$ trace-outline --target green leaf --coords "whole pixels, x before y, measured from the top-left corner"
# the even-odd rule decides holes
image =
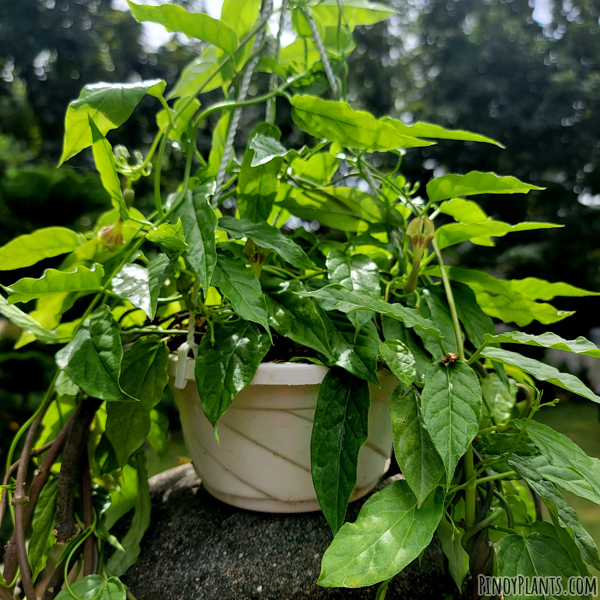
[[[400,385],[393,391],[390,407],[390,413],[392,425],[395,456],[404,477],[421,505],[438,484],[444,473],[444,465],[440,456],[436,450],[429,434],[425,427],[418,393],[414,388]]]
[[[564,590],[568,590],[568,577],[579,575],[579,571],[571,559],[567,551],[556,539],[543,534],[533,533],[526,537],[519,535],[509,535],[502,539],[499,546],[498,559],[498,576],[503,577],[513,577],[522,576],[526,578],[541,577],[560,577]],[[505,593],[503,597],[507,600],[524,598],[523,596]],[[544,594],[528,596],[541,600],[551,597]],[[562,598],[574,598],[569,595]]]
[[[119,383],[123,353],[120,337],[120,328],[112,315],[108,306],[103,305],[94,312],[91,317],[87,320],[71,342],[56,354],[56,362],[59,368],[63,369],[72,381],[92,397],[108,401],[129,402],[137,399],[123,391]]]
[[[95,264],[91,269],[84,266],[77,267],[73,272],[66,272],[48,268],[39,279],[24,278],[8,287],[3,286],[9,295],[8,302],[12,304],[19,302],[27,302],[33,299],[60,293],[71,292],[85,292],[89,293],[101,290],[104,273],[103,265]]]
[[[269,332],[267,304],[259,281],[254,274],[251,269],[247,268],[243,261],[219,253],[217,264],[213,274],[212,285],[219,288],[223,295],[229,299],[237,315],[244,319],[260,324]]]
[[[30,234],[18,236],[0,248],[0,271],[7,271],[31,266],[44,259],[57,256],[74,251],[80,246],[80,239],[78,234],[71,230],[63,227],[50,227],[37,230]]]
[[[92,114],[88,114],[89,125],[92,136],[92,146],[94,161],[104,188],[110,196],[113,207],[118,210],[122,220],[127,220],[129,217],[128,209],[124,199],[114,157],[113,151],[111,145],[97,127],[91,115]]]
[[[527,459],[529,464],[545,479],[572,493],[600,505],[600,459],[588,457],[579,446],[567,437],[551,428],[535,421],[530,421],[526,431],[528,435],[542,455],[542,458]],[[514,422],[520,429],[524,424],[524,420]]]
[[[224,152],[230,119],[232,111],[230,110],[226,111],[224,110],[221,117],[213,130],[211,149],[209,155],[208,165],[204,173],[207,178],[216,177],[218,173]]]
[[[9,305],[4,297],[0,296],[0,313],[11,322],[25,331],[34,335],[36,338],[45,343],[52,344],[59,342],[59,338],[54,332],[50,331],[44,327],[36,320],[28,314],[22,311],[16,306]]]
[[[225,216],[220,218],[218,222],[218,227],[234,239],[251,238],[256,245],[262,248],[272,250],[278,254],[282,259],[299,269],[314,269],[315,265],[297,243],[291,238],[285,235],[278,229],[266,223],[253,223],[246,219],[236,219],[232,217]]]
[[[127,300],[134,306],[144,311],[149,318],[152,318],[152,313],[148,270],[140,265],[131,263],[123,266],[119,272],[111,281],[112,290],[120,297]]]
[[[510,289],[521,293],[534,300],[551,300],[555,297],[575,297],[598,296],[600,292],[595,292],[582,289],[563,282],[557,282],[553,283],[533,277],[529,277],[521,280],[512,280],[505,282]]]
[[[281,146],[277,141],[281,135],[279,129],[272,125],[264,123],[256,127],[250,137],[250,144],[245,153],[238,180],[238,192],[237,199],[241,218],[246,219],[254,223],[260,223],[268,219],[273,207],[274,202],[279,190],[280,183],[278,175],[284,161],[276,155],[269,157],[264,155],[270,150],[260,149],[261,143],[268,143],[271,147],[275,144]],[[257,139],[259,144],[260,154],[253,148],[253,142],[256,146]],[[266,142],[260,140],[271,140]]]
[[[508,463],[525,479],[533,491],[539,495],[546,505],[555,526],[562,528],[573,538],[579,549],[584,560],[595,568],[600,570],[600,555],[594,540],[580,522],[575,510],[571,508],[553,483],[545,480],[538,470],[529,465],[527,457],[522,457],[513,454]]]
[[[476,223],[453,223],[444,225],[436,230],[436,238],[439,248],[441,249],[470,240],[478,240],[479,238],[496,237],[502,237],[508,233],[541,229],[557,228],[563,226],[557,224],[540,222],[525,222],[513,225],[499,221],[487,220],[487,221]]]
[[[444,493],[438,488],[417,509],[417,499],[405,481],[396,481],[369,498],[362,508],[355,523],[346,523],[340,530],[323,556],[321,573],[318,582],[320,586],[353,588],[372,585],[393,577],[420,555],[430,542],[443,514]]]
[[[292,98],[291,103],[293,107],[292,117],[296,125],[302,130],[319,139],[325,139],[330,142],[337,142],[345,147],[354,148],[363,148],[372,151],[382,151],[395,149],[428,146],[433,143],[396,133],[395,129],[384,122],[376,120],[370,113],[363,111],[355,111],[346,102],[326,100],[315,96],[297,95]]]
[[[221,20],[235,30],[240,39],[251,30],[254,25],[259,14],[260,6],[260,0],[224,0],[221,11]]]
[[[204,336],[201,341],[196,362],[195,375],[204,413],[214,427],[233,401],[236,395],[248,385],[254,376],[258,367],[271,345],[268,336],[252,323],[241,320],[235,323],[215,326],[215,344],[211,345],[210,336]]]
[[[505,147],[496,140],[483,135],[464,130],[453,130],[447,129],[441,126],[425,122],[417,122],[412,125],[406,125],[402,121],[388,117],[383,117],[381,120],[394,128],[398,134],[420,138],[443,139],[447,140],[468,141],[487,143],[503,148]]]
[[[531,190],[543,190],[543,188],[522,182],[511,176],[500,176],[491,172],[473,171],[465,175],[449,174],[431,180],[426,187],[428,196],[430,201],[437,202],[459,196],[467,196],[481,194],[504,194],[527,193]]]
[[[514,380],[510,378],[508,386],[496,373],[489,373],[483,380],[481,384],[484,404],[488,408],[498,424],[504,423],[511,417],[517,394],[517,386]]]
[[[54,526],[56,507],[56,498],[58,483],[58,478],[53,478],[44,486],[36,506],[32,523],[32,532],[28,548],[28,556],[31,567],[32,579],[34,583],[38,576],[45,569],[49,554],[56,542],[56,538],[52,533]]]
[[[88,575],[70,584],[71,589],[78,599],[83,600],[126,600],[127,596],[127,592],[125,587],[117,577],[112,577],[106,580],[99,575]],[[66,587],[56,596],[56,600],[70,600],[74,598]]]
[[[311,6],[311,11],[323,25],[337,27],[340,20],[340,7],[342,7],[342,15],[341,22],[347,26],[352,30],[358,25],[371,25],[384,20],[395,13],[389,7],[380,3],[370,2],[367,0],[344,0],[342,3],[337,0],[321,0],[318,4]]]
[[[482,356],[516,367],[529,374],[541,381],[545,381],[584,397],[595,402],[600,403],[600,397],[596,396],[580,379],[568,373],[562,373],[555,368],[541,362],[504,349],[491,347],[486,347],[481,351]]]
[[[487,220],[487,215],[479,205],[478,203],[460,198],[454,198],[444,202],[440,205],[439,209],[441,213],[446,214],[453,217],[457,222],[466,224],[483,222]]]
[[[448,559],[448,567],[451,575],[456,584],[459,591],[462,591],[463,582],[469,571],[469,556],[462,546],[462,539],[465,533],[460,530],[455,530],[444,515],[441,520],[436,531],[438,537],[443,551]]]
[[[233,56],[237,49],[239,44],[238,36],[234,30],[222,21],[215,19],[204,13],[191,13],[180,6],[173,4],[163,4],[158,6],[144,5],[139,5],[127,0],[129,6],[134,16],[138,22],[150,21],[161,24],[170,32],[181,32],[189,38],[194,38],[212,44],[226,53]]]
[[[302,177],[310,180],[322,185],[328,184],[339,167],[341,161],[334,154],[327,152],[319,152],[307,158],[296,157],[290,164],[294,172]]]
[[[138,491],[135,506],[135,512],[129,530],[122,540],[123,551],[117,550],[107,562],[108,571],[120,577],[136,562],[141,551],[140,544],[143,537],[150,524],[151,510],[151,502],[146,464],[146,454],[139,449],[135,456],[135,463],[137,471]]]
[[[565,351],[593,357],[600,358],[600,349],[594,344],[585,338],[580,336],[574,340],[566,340],[553,333],[548,332],[538,335],[534,335],[516,331],[511,331],[500,334],[484,334],[484,341],[487,343],[511,343],[541,347]]]
[[[169,441],[168,437],[169,431],[169,418],[163,413],[153,409],[150,413],[151,426],[147,438],[148,442],[161,460],[167,455],[169,447]]]
[[[164,254],[160,254],[150,262],[148,266],[148,284],[150,295],[150,318],[154,318],[156,312],[161,289],[169,277],[173,276],[174,273],[173,268],[168,257]]]
[[[124,390],[133,397],[139,398],[141,402],[129,403],[108,403],[107,408],[106,432],[122,468],[129,459],[142,445],[148,436],[151,426],[150,412],[160,401],[168,381],[167,366],[168,368],[169,352],[166,343],[157,336],[147,336],[137,340],[124,357],[121,369],[121,384]]]
[[[328,254],[326,261],[329,281],[333,284],[338,284],[349,290],[364,290],[378,294],[380,289],[379,267],[367,256],[363,254],[355,254],[350,256],[339,250],[335,249]],[[348,316],[357,331],[373,317],[374,313],[370,311],[359,311],[351,312]]]
[[[164,252],[172,254],[181,254],[189,247],[185,240],[181,219],[178,219],[174,225],[167,223],[163,223],[148,233],[147,238],[148,240],[158,244]]]
[[[474,371],[464,363],[457,362],[447,366],[437,363],[432,364],[427,371],[421,400],[424,422],[434,444],[441,457],[445,467],[448,481],[452,479],[456,465],[467,449],[477,433],[482,413],[482,393],[478,378]]]
[[[333,368],[328,371],[320,385],[311,438],[311,468],[313,483],[320,505],[334,535],[343,524],[349,499],[356,486],[358,456],[360,449],[368,438],[368,423],[370,400],[368,383],[339,368]]]
[[[476,349],[483,343],[486,334],[495,334],[495,327],[491,318],[483,312],[477,303],[474,292],[467,286],[454,281],[451,285],[455,302],[458,317],[465,331],[468,338]]]
[[[418,312],[413,309],[397,304],[390,304],[381,299],[376,297],[365,291],[358,291],[352,292],[339,285],[330,285],[315,291],[298,293],[302,296],[313,297],[321,301],[326,310],[338,310],[345,313],[360,309],[367,309],[403,322],[405,326],[423,331],[436,339],[441,339],[440,333],[431,321],[420,316]]]
[[[258,133],[251,138],[248,148],[254,152],[251,162],[251,167],[257,167],[268,163],[277,157],[284,157],[288,151],[279,141],[279,137]],[[278,129],[273,127],[273,130],[278,131]]]
[[[446,352],[458,352],[458,348],[452,319],[446,298],[440,285],[431,285],[423,288],[423,296],[426,302],[427,307],[429,310],[429,315],[425,314],[426,318],[430,316],[436,327],[443,337]]]
[[[217,261],[215,235],[217,224],[217,217],[214,210],[208,201],[207,190],[203,185],[193,189],[192,195],[188,194],[173,216],[175,222],[181,220],[185,239],[189,246],[185,255],[195,273],[198,277],[205,295],[208,291],[211,280]]]
[[[122,125],[130,116],[137,105],[146,94],[159,97],[164,90],[166,83],[158,78],[129,84],[117,83],[98,83],[86,85],[83,89],[78,99],[70,103],[66,115],[63,151],[59,165],[93,144],[92,132],[90,128],[89,115],[102,135]]]
[[[412,354],[406,345],[402,342],[398,340],[387,340],[379,345],[379,353],[381,358],[386,364],[392,373],[405,385],[410,386],[414,380],[416,376],[415,360]]]

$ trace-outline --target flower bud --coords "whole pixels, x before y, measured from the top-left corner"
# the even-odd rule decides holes
[[[409,224],[406,230],[406,233],[414,249],[424,249],[430,244],[434,237],[434,226],[432,221],[427,218],[418,217],[412,220]]]
[[[112,252],[116,250],[125,243],[125,241],[122,233],[124,221],[120,219],[113,225],[105,227],[101,229],[98,236],[105,247]]]

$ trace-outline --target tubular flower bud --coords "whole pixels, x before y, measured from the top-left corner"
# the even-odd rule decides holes
[[[122,233],[124,221],[120,219],[113,225],[105,227],[101,229],[98,236],[103,244],[108,250],[113,251],[117,250],[125,241]]]
[[[430,244],[434,237],[434,226],[432,221],[427,218],[418,217],[411,221],[407,228],[406,233],[415,251],[417,248],[424,249]]]

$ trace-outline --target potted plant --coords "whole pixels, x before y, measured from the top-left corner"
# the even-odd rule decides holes
[[[588,565],[600,567],[597,547],[561,494],[559,487],[600,504],[599,465],[565,437],[532,419],[544,405],[535,381],[546,381],[596,402],[600,400],[575,377],[502,347],[508,343],[550,348],[600,357],[600,350],[585,339],[564,340],[553,334],[496,333],[493,318],[510,324],[553,323],[569,315],[545,302],[553,297],[594,294],[568,285],[531,278],[510,281],[444,264],[442,250],[463,242],[491,246],[493,237],[558,225],[532,222],[511,225],[488,218],[471,196],[522,193],[538,188],[511,177],[479,172],[435,177],[421,193],[400,174],[403,151],[447,139],[500,145],[487,137],[419,122],[411,125],[353,109],[345,99],[344,58],[353,49],[352,28],[388,17],[388,8],[362,1],[283,2],[282,15],[289,9],[298,38],[291,45],[265,53],[265,27],[273,9],[271,2],[225,0],[220,21],[173,5],[130,5],[135,17],[208,42],[203,53],[187,67],[166,97],[164,81],[90,85],[68,106],[62,163],[88,147],[114,207],[86,235],[56,226],[21,236],[0,249],[1,269],[18,269],[61,255],[63,261],[37,278],[19,279],[0,296],[0,312],[23,330],[18,347],[36,341],[57,346],[55,376],[38,409],[16,434],[8,456],[0,506],[0,521],[10,515],[15,526],[6,551],[0,597],[10,599],[17,580],[29,600],[54,544],[66,545],[42,597],[127,597],[119,577],[135,562],[151,513],[143,444],[164,445],[165,425],[156,409],[171,376],[190,450],[211,492],[229,502],[259,510],[308,510],[320,505],[335,536],[323,559],[320,585],[355,587],[380,584],[378,599],[384,598],[389,580],[422,553],[437,533],[459,590],[469,576],[549,575],[566,587],[570,576],[589,576]],[[160,103],[157,135],[146,156],[110,146],[105,134],[123,124],[147,94]],[[368,499],[355,523],[344,523],[348,501],[370,490],[385,470],[392,442],[403,477]],[[299,148],[285,147],[275,124],[275,100],[291,105],[294,124],[313,141]],[[242,108],[263,105],[268,113],[251,134],[240,163],[231,151]],[[135,208],[136,191],[147,176],[154,182],[155,210],[145,215]],[[162,173],[169,152],[176,172],[178,155],[184,159],[183,176],[169,195]],[[219,112],[208,157],[197,150],[198,129]],[[281,230],[290,217],[319,223],[326,234]],[[371,158],[382,151],[397,155],[397,167],[382,173]],[[119,541],[109,531],[131,509],[135,511],[129,532]],[[265,94],[248,96],[252,74],[270,80]],[[206,92],[230,89],[224,100],[204,107]],[[551,520],[543,520],[539,499],[547,506]],[[242,476],[227,466],[242,465]],[[18,306],[33,301],[29,313]]]

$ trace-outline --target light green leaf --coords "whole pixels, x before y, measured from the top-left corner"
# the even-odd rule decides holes
[[[356,486],[358,456],[360,449],[368,438],[368,422],[370,403],[369,387],[366,381],[359,379],[339,368],[333,368],[328,371],[320,385],[311,438],[311,468],[313,484],[322,510],[332,530],[334,536],[343,524],[349,499]]]
[[[187,250],[189,246],[185,240],[182,222],[179,218],[174,225],[167,223],[162,224],[148,233],[147,239],[158,244],[164,252],[172,254],[180,254]]]
[[[487,407],[498,424],[504,423],[511,417],[517,394],[517,386],[514,380],[510,379],[508,385],[495,373],[490,373],[483,380],[481,384],[482,392],[485,406]]]
[[[475,348],[478,348],[483,342],[485,334],[495,334],[495,327],[491,318],[483,312],[477,303],[474,292],[467,286],[458,282],[453,282],[451,286],[456,306],[458,317],[466,333],[468,338]]]
[[[441,285],[430,285],[423,289],[423,297],[429,312],[420,310],[423,316],[431,319],[443,337],[446,352],[458,352],[456,335],[447,301]],[[427,347],[427,340],[424,339],[425,347]],[[439,359],[443,358],[440,352]],[[461,338],[463,336],[461,331]]]
[[[208,165],[204,173],[207,178],[216,177],[218,173],[222,159],[227,136],[231,113],[231,110],[226,111],[224,110],[221,117],[213,130],[211,149],[209,155]]]
[[[536,471],[545,479],[568,491],[600,505],[600,459],[588,457],[582,449],[566,436],[545,425],[531,420],[526,430],[529,437],[541,453],[542,457],[525,458],[528,466]],[[520,420],[515,423],[520,429],[524,424],[524,420]]]
[[[108,306],[103,305],[94,312],[91,317],[87,320],[71,342],[56,354],[56,362],[59,368],[63,369],[72,381],[92,397],[108,401],[127,402],[137,400],[122,390],[119,382],[123,352],[120,337],[120,328],[112,315]]]
[[[259,281],[251,270],[239,259],[220,254],[213,274],[212,285],[220,289],[223,295],[229,299],[237,315],[244,319],[260,324],[269,332],[267,304]]]
[[[498,555],[498,576],[503,577],[513,577],[522,576],[526,578],[540,577],[560,577],[564,590],[568,590],[568,577],[579,576],[579,571],[571,559],[567,551],[558,541],[551,537],[540,533],[533,533],[526,537],[519,535],[507,535],[500,543]],[[524,595],[504,593],[504,599],[509,600],[521,600]],[[537,600],[546,600],[555,597],[542,594],[528,596]],[[561,598],[575,599],[570,595],[566,595]]]
[[[551,300],[555,297],[575,297],[598,296],[600,292],[594,292],[582,289],[563,282],[557,282],[553,283],[533,277],[529,277],[521,280],[512,280],[505,282],[510,289],[521,293],[529,297],[534,300]]]
[[[363,254],[355,254],[350,256],[339,250],[335,249],[328,254],[326,261],[329,281],[333,284],[338,284],[349,290],[365,290],[376,294],[380,293],[380,282],[378,266],[367,256]],[[374,312],[359,310],[350,313],[348,317],[358,331],[366,323],[372,319]]]
[[[420,138],[443,139],[448,140],[469,141],[487,143],[503,148],[505,147],[496,140],[483,135],[464,130],[453,130],[447,129],[441,126],[425,122],[417,122],[412,125],[405,125],[402,121],[388,117],[383,117],[382,121],[392,126],[398,134]]]
[[[311,7],[312,13],[318,18],[319,22],[326,26],[337,27],[340,18],[339,11],[342,5],[342,17],[341,22],[352,30],[358,25],[369,25],[377,23],[386,19],[395,13],[389,7],[381,3],[371,2],[367,0],[344,0],[342,3],[337,0],[322,0],[317,4]]]
[[[53,478],[44,486],[36,505],[32,523],[32,532],[28,548],[28,556],[31,567],[32,579],[35,582],[38,576],[44,569],[46,565],[50,551],[56,543],[56,538],[52,533],[54,526],[56,507],[56,498],[58,483],[58,478]]]
[[[302,130],[319,139],[325,139],[331,142],[337,142],[343,146],[353,148],[363,148],[372,151],[382,151],[400,148],[407,148],[428,146],[433,143],[396,133],[393,127],[383,122],[377,120],[369,113],[362,111],[355,111],[346,102],[327,100],[314,96],[298,95],[292,98],[291,103],[293,107],[292,117],[296,125]]]
[[[0,313],[11,322],[25,331],[32,334],[41,341],[48,344],[58,343],[59,339],[56,333],[50,331],[44,327],[36,320],[26,313],[22,311],[16,306],[9,305],[5,298],[0,295]]]
[[[285,235],[278,229],[266,223],[253,223],[246,219],[236,219],[232,217],[225,216],[220,218],[218,222],[218,228],[226,232],[229,236],[235,239],[251,238],[256,245],[262,248],[272,250],[278,254],[283,259],[295,267],[301,269],[314,269],[315,265],[297,243],[291,238]]]
[[[134,403],[108,403],[107,408],[106,432],[122,468],[129,459],[142,445],[148,436],[151,426],[150,412],[160,401],[168,380],[167,372],[169,353],[166,343],[157,336],[147,336],[137,340],[124,357],[121,369],[121,384],[126,393],[141,400]]]
[[[339,167],[341,161],[334,154],[327,152],[319,152],[307,158],[296,157],[290,164],[295,174],[319,184],[324,185],[330,182],[331,179]]]
[[[18,236],[0,248],[0,271],[5,271],[23,268],[33,265],[46,258],[57,256],[76,250],[80,244],[80,239],[77,233],[64,227],[50,227],[37,230],[30,234]]]
[[[12,304],[19,302],[27,302],[31,300],[55,294],[69,292],[85,292],[89,293],[101,290],[104,273],[103,265],[95,264],[90,268],[83,266],[77,267],[73,272],[65,272],[54,269],[46,269],[40,279],[24,278],[8,287],[3,286],[9,295],[8,302]]]
[[[534,335],[516,331],[510,331],[500,334],[486,334],[483,336],[486,343],[513,343],[560,350],[593,357],[600,358],[600,349],[594,344],[585,338],[580,336],[574,340],[566,340],[553,333],[548,332],[538,335]]]
[[[109,142],[99,130],[90,114],[88,114],[89,125],[92,136],[92,147],[95,164],[100,176],[101,181],[104,188],[110,196],[113,207],[119,211],[120,217],[124,221],[129,218],[128,210],[123,195],[114,157],[112,148]]]
[[[180,140],[188,127],[193,117],[200,106],[200,102],[196,98],[184,97],[178,99],[174,104],[172,109],[169,109],[174,124],[169,133],[169,138],[175,141]],[[165,131],[170,122],[169,115],[165,108],[156,114],[156,122],[159,129]]]
[[[198,277],[205,295],[208,291],[211,279],[217,262],[215,235],[217,224],[217,217],[214,210],[208,200],[208,194],[206,186],[199,186],[193,190],[192,195],[188,194],[173,216],[175,222],[181,220],[185,239],[189,247],[185,255],[195,273]]]
[[[479,240],[480,238],[495,237],[502,237],[508,233],[541,229],[557,228],[563,226],[557,224],[540,222],[525,222],[513,225],[499,221],[489,220],[483,222],[473,223],[453,223],[444,225],[436,230],[436,238],[439,248],[441,249],[470,240]]]
[[[255,23],[259,14],[260,6],[260,0],[224,0],[221,11],[221,20],[235,30],[240,39],[251,30]]]
[[[169,441],[168,437],[169,431],[169,419],[167,415],[157,410],[152,410],[150,413],[151,426],[147,438],[148,443],[157,454],[160,459],[162,459],[167,455],[169,448]]]
[[[406,345],[402,342],[398,340],[387,340],[379,345],[379,353],[381,358],[386,364],[392,373],[405,385],[410,386],[414,380],[416,376],[415,360],[412,354]]]
[[[419,556],[429,544],[442,517],[444,496],[443,492],[439,487],[417,509],[417,499],[405,481],[396,481],[370,497],[361,510],[355,523],[346,523],[340,530],[323,556],[321,573],[317,584],[326,587],[342,587],[353,588],[372,585],[393,577]]]
[[[326,310],[338,310],[345,313],[360,309],[371,310],[378,313],[403,322],[407,327],[421,330],[437,339],[441,339],[440,333],[431,321],[420,316],[418,312],[413,309],[405,307],[399,304],[390,304],[366,291],[349,291],[339,285],[330,285],[315,291],[307,292],[299,292],[300,296],[313,297],[321,301]]]
[[[418,501],[420,506],[436,487],[444,474],[444,465],[438,453],[424,424],[418,392],[412,387],[399,385],[393,392],[390,407],[390,414],[392,425],[395,456],[402,473]]]
[[[164,254],[160,254],[150,262],[148,266],[148,283],[150,295],[150,318],[154,318],[156,312],[161,289],[169,277],[173,276],[174,273],[173,268],[168,257]]]
[[[288,150],[279,142],[279,138],[259,133],[259,134],[254,135],[249,144],[248,148],[254,152],[251,162],[251,167],[257,167],[268,163],[277,157],[283,157],[287,154]]]
[[[210,336],[203,336],[196,361],[195,374],[204,413],[215,428],[219,420],[227,410],[237,394],[247,386],[254,376],[258,367],[271,345],[268,336],[259,328],[251,322],[241,320],[235,323],[215,326],[215,344],[211,345]]]
[[[102,135],[122,125],[130,116],[137,105],[146,94],[157,96],[161,95],[166,85],[165,80],[155,79],[128,84],[118,83],[98,83],[86,85],[83,89],[78,99],[70,103],[66,115],[63,151],[59,165],[77,154],[82,150],[92,145],[93,141],[89,120],[90,115]]]
[[[463,582],[469,571],[469,556],[462,546],[462,539],[465,533],[460,530],[455,530],[444,515],[441,520],[436,531],[438,537],[443,551],[448,559],[448,567],[451,575],[456,584],[459,591],[462,591]]]
[[[485,347],[481,353],[485,357],[516,367],[528,373],[540,381],[545,381],[584,397],[595,402],[600,403],[600,397],[596,396],[580,379],[568,373],[563,373],[551,366],[538,361],[504,349],[491,347]]]
[[[144,311],[149,318],[152,318],[151,301],[149,283],[149,275],[148,270],[140,265],[131,263],[123,266],[117,275],[113,278],[111,283],[113,291],[122,298],[127,300],[134,306]]]
[[[484,222],[488,219],[487,215],[480,206],[476,202],[459,198],[454,198],[444,202],[440,205],[439,209],[441,213],[451,216],[458,222],[467,224]]]
[[[478,378],[474,371],[464,363],[456,362],[447,366],[437,363],[432,364],[427,371],[421,400],[424,422],[434,444],[441,457],[445,467],[448,481],[452,479],[458,461],[464,454],[477,433],[482,413],[482,393]]]
[[[78,599],[83,600],[126,600],[127,596],[127,592],[125,587],[118,578],[112,577],[106,580],[99,575],[88,575],[70,584],[71,589]],[[66,587],[56,596],[56,600],[71,600],[74,598]]]
[[[222,21],[215,19],[204,13],[191,13],[180,6],[173,4],[164,4],[156,6],[148,5],[139,5],[127,0],[129,6],[138,22],[150,21],[161,24],[170,32],[181,32],[189,38],[195,38],[212,44],[232,56],[236,51],[239,44],[238,36],[234,30]]]
[[[403,323],[395,319],[383,315],[381,320],[382,324],[383,335],[385,340],[400,340],[408,347],[415,360],[416,375],[415,379],[420,382],[424,382],[425,373],[431,362],[432,357],[423,349],[410,329],[406,328]]]
[[[428,196],[430,201],[437,202],[459,196],[467,196],[479,194],[504,194],[527,193],[531,190],[542,190],[543,188],[522,182],[511,176],[498,176],[496,173],[473,171],[465,175],[449,174],[431,180],[426,186]]]
[[[138,492],[135,504],[135,512],[129,530],[121,541],[124,551],[117,550],[107,562],[107,567],[110,572],[118,576],[123,575],[136,561],[141,551],[140,544],[143,537],[150,524],[151,510],[151,502],[146,464],[146,456],[143,450],[138,450],[135,456],[135,463],[137,471]]]

